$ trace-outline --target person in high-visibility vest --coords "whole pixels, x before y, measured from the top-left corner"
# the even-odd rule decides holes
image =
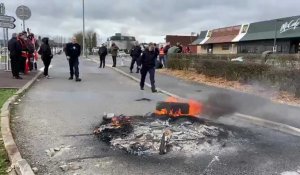
[[[166,62],[165,57],[164,48],[162,45],[159,51],[159,60],[161,64],[163,64],[164,67],[166,67],[166,63],[165,60]]]

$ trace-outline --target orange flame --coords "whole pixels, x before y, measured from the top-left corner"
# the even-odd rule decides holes
[[[176,117],[187,116],[195,117],[201,114],[203,110],[203,104],[195,100],[190,100],[186,101],[184,100],[180,100],[174,97],[169,97],[166,101],[166,102],[175,103],[187,103],[189,106],[189,113],[187,114],[182,113],[182,111],[181,109],[174,111],[174,109],[170,109],[170,111],[169,111],[166,109],[156,110],[155,113],[157,115],[168,115],[172,117]]]

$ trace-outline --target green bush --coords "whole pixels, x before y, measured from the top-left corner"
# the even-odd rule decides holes
[[[262,56],[258,54],[256,55],[214,55],[210,54],[202,55],[196,55],[190,54],[186,55],[182,54],[173,54],[169,55],[167,63],[168,68],[178,70],[190,70],[191,68],[195,69],[197,73],[202,74],[213,77],[221,77],[227,80],[232,81],[238,81],[244,83],[249,83],[256,82],[269,87],[276,87],[280,90],[286,91],[294,93],[296,97],[300,97],[300,60],[299,55],[295,54],[291,54],[269,55],[267,64],[261,64]],[[235,62],[227,61],[233,58],[237,58],[238,57],[243,57],[244,61],[242,62]],[[272,63],[271,65],[270,60]]]
[[[244,82],[246,83],[254,80],[261,79],[264,73],[264,72],[268,71],[269,67],[268,65],[264,65],[252,63],[246,63],[234,62],[219,60],[197,60],[195,68],[197,72],[208,76],[218,77],[222,77],[226,79],[226,80],[233,81],[233,80],[238,81]]]

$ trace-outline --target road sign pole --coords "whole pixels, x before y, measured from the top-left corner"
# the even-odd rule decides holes
[[[25,20],[23,20],[23,30],[24,32],[26,28],[25,27]]]
[[[10,71],[10,61],[9,57],[8,44],[8,38],[9,40],[8,35],[8,28],[4,29],[6,30],[6,46],[7,44],[6,53],[6,71]]]

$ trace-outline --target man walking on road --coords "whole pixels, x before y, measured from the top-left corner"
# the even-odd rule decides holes
[[[69,80],[73,80],[74,72],[76,79],[74,79],[78,82],[82,81],[81,80],[79,77],[79,57],[81,53],[81,47],[77,42],[76,38],[74,36],[72,39],[72,42],[67,44],[65,50],[67,58],[69,62],[70,72],[70,76]]]
[[[15,33],[13,33],[11,38],[8,43],[8,49],[10,53],[11,64],[12,70],[12,74],[15,79],[22,79],[19,75],[20,61],[22,52],[22,48],[20,44],[17,39],[17,34]]]
[[[112,43],[111,49],[111,53],[113,61],[113,66],[111,67],[116,67],[116,63],[117,64],[116,60],[118,53],[119,48],[118,47],[115,43]]]
[[[139,73],[140,69],[140,59],[142,51],[142,50],[138,42],[136,42],[134,47],[132,49],[130,53],[130,55],[132,58],[130,69],[130,73],[134,73],[132,71],[135,63],[137,64],[137,68],[136,73]]]
[[[157,92],[155,85],[155,67],[157,58],[157,54],[155,50],[155,46],[151,43],[150,43],[148,48],[144,51],[142,56],[141,59],[142,68],[141,69],[141,77],[140,86],[141,90],[144,90],[144,85],[146,76],[149,71],[151,84],[151,89],[153,93]]]
[[[107,53],[107,49],[105,45],[106,44],[102,44],[102,45],[99,49],[98,53],[100,57],[100,64],[99,68],[103,68],[101,67],[105,68],[105,58],[108,52]]]

